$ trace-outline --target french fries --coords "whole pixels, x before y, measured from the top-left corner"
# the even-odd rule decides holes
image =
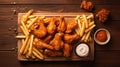
[[[88,42],[93,41],[90,39],[92,39],[90,35],[91,35],[92,28],[93,29],[96,25],[95,26],[94,21],[92,21],[93,17],[93,15],[91,15],[87,16],[83,14],[84,15],[78,16],[75,18],[78,24],[78,26],[75,30],[77,34],[78,34],[80,38],[80,42]]]
[[[21,39],[23,39],[27,37],[23,35],[19,36],[16,36],[16,38]]]
[[[32,25],[35,21],[36,23],[36,21],[38,18],[39,17],[35,17],[29,24],[27,27],[29,29]]]
[[[27,36],[24,43],[23,42],[22,46],[20,50],[20,52],[22,55],[25,48],[29,38],[29,36]]]
[[[31,11],[27,11],[29,12],[25,14],[22,18],[20,22],[20,26],[19,26],[21,29],[24,35],[20,35],[16,36],[16,38],[21,39],[22,44],[20,49],[19,52],[20,54],[25,56],[25,57],[29,59],[29,58],[33,59],[37,58],[41,60],[45,59],[44,58],[44,55],[37,49],[33,46],[33,42],[34,36],[33,34],[29,33],[29,29],[31,26],[32,25],[36,22],[38,18],[45,18],[45,16],[33,16],[35,15],[31,16],[31,15],[33,11],[34,10],[29,10]]]
[[[33,10],[32,8],[31,10],[30,10],[22,17],[21,22],[24,22],[26,24],[27,21],[29,16],[32,14]]]
[[[23,23],[25,22],[21,22],[22,29],[26,35],[26,36],[29,35],[29,32],[25,24]]]

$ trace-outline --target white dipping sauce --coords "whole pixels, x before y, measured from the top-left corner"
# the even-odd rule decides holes
[[[88,55],[89,53],[89,49],[88,45],[84,44],[86,43],[83,43],[79,44],[76,48],[76,54],[81,57],[84,57]]]

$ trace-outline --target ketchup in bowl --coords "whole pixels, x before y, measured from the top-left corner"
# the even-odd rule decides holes
[[[99,41],[104,42],[107,40],[107,34],[105,30],[101,30],[99,31],[98,31],[96,35],[96,39]]]

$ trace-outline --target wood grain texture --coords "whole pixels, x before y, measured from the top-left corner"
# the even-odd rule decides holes
[[[62,12],[82,12],[86,10],[80,9],[80,5],[1,5],[0,8],[1,12],[0,10],[0,16],[1,14],[0,19],[1,20],[11,20],[9,19],[16,20],[17,18],[17,14],[20,13],[24,13],[31,9],[34,9],[36,13],[37,11],[38,13],[41,12],[59,12],[57,13]],[[111,16],[111,20],[120,20],[120,16],[119,18],[120,13],[119,8],[120,10],[120,6],[116,5],[96,5],[94,8],[93,14],[94,13],[95,14],[100,10],[103,8],[105,8],[109,10],[110,10],[111,13],[110,18]],[[16,10],[16,14],[14,14],[14,12],[12,11]]]
[[[0,0],[0,4],[80,4],[82,0]],[[111,5],[119,5],[119,0],[88,0],[91,1],[95,4],[99,4],[104,5],[104,4]]]
[[[119,67],[120,65],[120,61],[119,63],[120,56],[119,58],[120,54],[120,51],[110,51],[112,52],[106,51],[97,51],[95,54],[95,60],[93,61],[85,61],[87,62],[83,61],[85,62],[81,61],[72,61],[74,62],[70,61],[56,61],[58,62],[54,61],[56,62],[51,61],[47,62],[42,61],[36,62],[38,61],[34,62],[30,61],[31,62],[24,62],[26,61],[22,62],[19,62],[17,59],[17,52],[13,51],[0,51],[0,55],[1,53],[0,57],[3,57],[1,58],[0,59],[0,63],[1,61],[0,65],[2,65],[2,67],[9,67],[7,66],[14,67],[12,66],[17,67],[41,67],[39,66],[44,67],[67,67],[65,66],[74,67],[91,67],[89,66],[96,67],[114,67],[112,66]]]

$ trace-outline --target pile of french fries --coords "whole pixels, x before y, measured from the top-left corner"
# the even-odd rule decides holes
[[[84,15],[79,15],[75,18],[77,23],[78,23],[78,25],[76,29],[75,30],[78,35],[79,35],[80,41],[81,42],[86,42],[87,43],[92,41],[91,33],[93,28],[97,25],[95,25],[93,19],[93,15],[92,14],[87,16],[83,14]]]
[[[24,35],[20,35],[16,36],[16,38],[21,39],[22,44],[20,49],[19,52],[19,53],[27,58],[32,59],[37,59],[35,58],[42,60],[44,59],[44,56],[41,51],[40,53],[40,50],[39,50],[33,46],[33,43],[34,35],[30,33],[30,28],[33,23],[37,21],[38,17],[39,16],[32,16],[31,14],[33,13],[33,9],[29,10],[25,15],[24,14],[20,20],[20,29],[22,30],[23,34]]]

